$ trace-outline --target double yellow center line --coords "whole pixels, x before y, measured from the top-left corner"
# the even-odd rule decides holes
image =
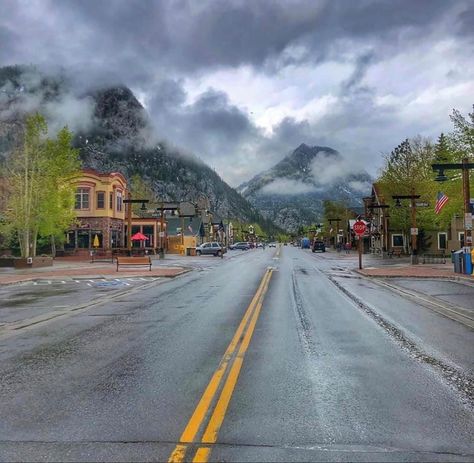
[[[189,445],[200,445],[193,458],[193,462],[207,462],[212,448],[203,444],[214,444],[216,440],[236,384],[243,362],[244,357],[249,345],[257,322],[273,271],[270,267],[266,272],[260,283],[259,287],[247,309],[236,332],[193,413],[168,461],[172,463],[178,463],[184,461]],[[207,420],[207,424],[200,440],[195,438]],[[214,399],[220,389],[220,395],[216,402]],[[220,386],[226,374],[226,379],[222,388]]]

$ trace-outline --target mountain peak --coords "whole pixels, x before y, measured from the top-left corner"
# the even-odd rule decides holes
[[[284,175],[286,176],[292,172],[305,172],[311,170],[311,165],[316,158],[320,156],[328,156],[336,158],[340,156],[338,152],[330,147],[318,146],[309,146],[303,143],[294,150],[272,168],[271,170],[278,175]]]
[[[242,194],[268,218],[283,228],[294,232],[299,226],[314,223],[320,220],[323,212],[323,202],[325,198],[332,198],[336,200],[342,200],[351,205],[359,205],[361,192],[367,188],[371,180],[366,172],[354,172],[348,168],[342,156],[334,149],[324,146],[312,146],[302,143],[273,167],[263,172],[238,188]]]

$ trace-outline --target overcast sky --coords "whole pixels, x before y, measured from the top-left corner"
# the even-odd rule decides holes
[[[474,102],[474,1],[428,0],[335,0],[161,1],[131,0],[0,0],[0,65],[33,64],[46,68],[59,66],[71,71],[81,83],[123,82],[132,89],[151,115],[158,136],[199,156],[234,186],[271,166],[301,143],[328,146],[340,151],[352,166],[362,165],[374,176],[382,162],[382,154],[389,152],[404,139],[419,134],[433,138],[451,130],[450,114],[454,107],[466,115]]]

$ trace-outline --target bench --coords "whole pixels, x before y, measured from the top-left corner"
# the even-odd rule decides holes
[[[390,258],[394,256],[396,256],[401,257],[402,251],[402,249],[400,248],[392,248],[391,250],[387,252],[387,254]]]
[[[149,256],[139,257],[127,257],[117,256],[116,259],[117,267],[117,271],[119,270],[119,266],[149,266],[149,270],[151,271],[152,261],[151,263],[151,258]]]
[[[91,263],[96,262],[113,262],[114,257],[113,256],[112,251],[92,251],[91,254]]]

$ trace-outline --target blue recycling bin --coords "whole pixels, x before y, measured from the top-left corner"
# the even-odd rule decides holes
[[[471,254],[470,252],[467,252],[463,254],[464,260],[464,273],[468,275],[471,275],[473,272],[473,264]]]

